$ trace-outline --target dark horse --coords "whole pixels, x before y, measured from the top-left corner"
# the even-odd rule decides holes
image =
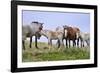
[[[30,47],[31,49],[32,37],[35,36],[35,47],[38,48],[37,43],[37,39],[39,39],[41,37],[40,32],[41,31],[43,27],[43,23],[40,23],[36,21],[32,22],[31,24],[27,25],[23,25],[22,28],[22,43],[24,51],[25,49],[25,41],[28,36],[30,39]]]
[[[79,41],[80,29],[76,27],[70,27],[66,25],[64,27],[63,25],[64,31],[64,37],[63,37],[66,41],[66,46],[68,46],[67,41],[68,39],[69,45],[70,48],[70,42],[72,39],[73,43],[73,46],[76,46],[76,39],[77,41],[77,46],[79,46]]]

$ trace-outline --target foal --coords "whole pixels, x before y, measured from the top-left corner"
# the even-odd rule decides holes
[[[43,35],[48,39],[48,43],[49,49],[49,51],[52,45],[52,40],[59,40],[60,44],[61,44],[59,48],[59,51],[62,45],[63,47],[63,40],[62,42],[63,37],[63,33],[61,32],[48,30],[41,30],[41,35]]]

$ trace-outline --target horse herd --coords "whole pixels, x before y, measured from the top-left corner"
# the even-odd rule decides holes
[[[71,27],[67,25],[65,25],[61,27],[58,26],[55,30],[55,31],[43,29],[43,23],[38,22],[36,21],[32,21],[34,22],[30,22],[32,23],[28,25],[23,25],[22,28],[22,43],[24,51],[25,49],[25,41],[28,36],[30,39],[30,47],[31,49],[32,37],[35,36],[35,47],[38,48],[37,44],[37,40],[38,38],[39,40],[42,35],[46,37],[48,40],[48,44],[49,50],[52,46],[52,40],[57,40],[57,45],[59,46],[57,46],[60,50],[64,45],[63,40],[66,40],[66,47],[68,48],[72,45],[70,44],[72,40],[73,44],[74,47],[79,47],[79,45],[81,45],[81,47],[84,47],[85,41],[88,47],[90,44],[90,34],[89,33],[85,33],[81,32],[81,30],[79,28],[75,27]],[[79,44],[79,39],[81,43]]]

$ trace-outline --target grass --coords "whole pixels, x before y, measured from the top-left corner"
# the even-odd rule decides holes
[[[51,61],[66,60],[76,60],[85,59],[89,59],[90,58],[90,54],[89,47],[87,48],[88,47],[81,48],[77,48],[73,47],[69,48],[64,48],[66,47],[61,48],[61,50],[58,50],[58,49],[54,44],[53,47],[49,50],[47,46],[48,46],[47,43],[38,42],[40,43],[38,43],[39,49],[37,49],[34,47],[34,43],[32,43],[32,48],[29,48],[28,44],[29,45],[28,41],[25,46],[26,46],[26,50],[23,50],[22,55],[22,61],[25,62],[30,62],[45,61]]]

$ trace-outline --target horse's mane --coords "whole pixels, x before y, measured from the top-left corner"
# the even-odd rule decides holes
[[[30,23],[34,23],[38,24],[38,21],[33,21]]]

